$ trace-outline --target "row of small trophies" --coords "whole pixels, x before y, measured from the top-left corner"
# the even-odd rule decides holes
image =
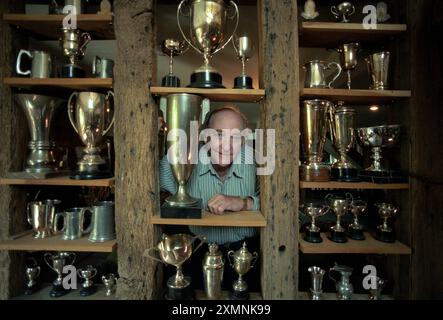
[[[313,243],[321,243],[323,240],[320,235],[320,229],[316,224],[317,219],[323,216],[331,210],[337,218],[335,226],[330,227],[328,237],[331,241],[339,243],[347,243],[348,237],[354,240],[365,240],[364,229],[363,225],[359,221],[359,217],[367,211],[367,203],[359,199],[354,199],[350,193],[347,193],[345,198],[331,194],[326,195],[324,204],[311,202],[301,205],[302,212],[311,218],[311,225],[306,227],[304,240]],[[395,242],[395,235],[393,227],[389,225],[389,220],[397,216],[399,211],[395,205],[388,203],[376,203],[374,204],[378,209],[378,213],[383,222],[381,225],[377,226],[375,234],[375,239],[384,242],[391,243]],[[341,219],[350,211],[353,216],[353,223],[349,225],[347,231],[341,224]]]
[[[334,281],[337,293],[338,300],[351,300],[354,290],[352,283],[349,281],[353,270],[350,266],[334,264],[336,265],[328,270],[328,275],[331,280]],[[317,266],[312,266],[308,268],[311,278],[310,296],[312,300],[321,300],[323,292],[322,288],[323,278],[325,274],[325,270]],[[385,286],[387,281],[379,277],[376,277],[373,286],[369,290],[369,300],[379,300],[381,297],[381,293]],[[335,274],[341,275],[339,280],[335,279]]]
[[[191,277],[185,276],[182,271],[182,264],[190,258],[192,254],[205,242],[204,238],[197,236],[194,237],[187,234],[179,234],[169,235],[163,234],[160,242],[154,247],[146,250],[144,256],[159,262],[176,267],[177,272],[167,280],[167,290],[164,298],[167,300],[190,300],[194,299],[194,295],[191,285]],[[219,249],[217,244],[212,243],[208,245],[208,252],[206,252],[203,261],[203,271],[204,287],[207,298],[213,300],[221,299],[223,274],[224,270],[224,261],[222,253]],[[248,284],[242,277],[254,266],[258,259],[258,254],[249,252],[244,241],[242,248],[236,251],[232,250],[228,252],[228,258],[231,266],[240,277],[233,284],[230,293],[230,299],[235,300],[249,300]],[[193,243],[197,238],[202,242],[193,250]],[[155,253],[158,252],[159,259]]]
[[[46,252],[43,257],[45,262],[49,268],[56,272],[57,278],[53,281],[50,296],[54,298],[64,296],[72,290],[63,286],[63,268],[68,265],[74,265],[76,254],[72,252],[58,252],[53,254]],[[92,279],[97,275],[97,269],[91,265],[87,265],[86,268],[80,269],[76,269],[78,277],[84,280],[80,290],[80,296],[89,296],[97,292],[97,288]],[[32,295],[40,289],[40,284],[36,281],[40,274],[41,268],[34,258],[27,258],[33,262],[25,268],[26,281],[25,288],[25,295]],[[115,293],[116,285],[116,278],[114,274],[110,273],[102,276],[102,282],[105,286],[106,290],[106,296],[110,296]]]

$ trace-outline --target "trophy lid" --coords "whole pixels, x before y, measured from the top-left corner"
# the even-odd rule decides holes
[[[249,261],[253,259],[253,255],[249,252],[246,246],[246,242],[243,242],[243,244],[241,248],[234,253],[234,259],[237,260]]]
[[[218,245],[214,243],[210,243],[212,244],[209,244],[209,250],[210,251],[206,252],[203,262],[204,267],[216,269],[223,268],[224,264],[223,256],[222,255],[221,251],[218,250]]]

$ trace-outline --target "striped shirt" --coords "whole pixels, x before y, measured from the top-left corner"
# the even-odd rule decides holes
[[[207,154],[200,154],[201,160],[194,167],[193,171],[187,185],[187,191],[193,197],[202,199],[203,208],[206,209],[208,201],[217,194],[221,194],[230,196],[251,197],[254,203],[253,210],[257,211],[260,207],[258,192],[258,188],[256,185],[256,167],[253,163],[253,156],[252,152],[246,152],[244,146],[239,153],[240,161],[234,161],[224,181],[221,180],[212,165]],[[221,245],[242,240],[247,237],[255,236],[258,232],[257,228],[237,227],[211,227],[189,226],[191,232],[197,235],[205,236],[209,243],[214,242]],[[172,194],[176,193],[178,188],[166,156],[164,156],[160,163],[160,186],[162,190],[166,190]]]

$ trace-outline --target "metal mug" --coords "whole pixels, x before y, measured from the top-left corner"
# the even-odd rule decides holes
[[[29,202],[27,206],[27,220],[30,225],[32,225],[34,233],[33,238],[45,238],[51,236],[55,234],[55,225],[56,207],[62,202],[59,200],[45,200],[43,201],[39,201]]]
[[[51,77],[52,69],[52,59],[51,55],[47,52],[41,51],[36,51],[20,50],[17,57],[16,66],[16,70],[17,74],[22,75],[30,75],[31,78],[47,78]],[[27,55],[32,61],[31,69],[29,70],[23,71],[21,67],[22,57],[23,55]]]
[[[103,242],[115,239],[116,234],[115,233],[114,208],[114,201],[103,201],[98,203],[92,207],[92,211],[93,211],[91,223],[92,226],[90,235],[88,240],[92,242]]]
[[[92,69],[92,73],[98,78],[113,78],[113,75],[114,61],[110,59],[105,59],[98,56],[95,56],[93,60]]]
[[[86,207],[84,208],[74,208],[68,209],[63,212],[57,214],[55,219],[56,223],[55,228],[56,232],[62,232],[62,240],[72,240],[80,238],[84,234],[90,233],[93,224],[89,224],[88,228],[84,229],[84,216],[86,211],[93,212],[91,208]],[[58,222],[61,217],[63,217],[63,227],[60,231],[58,228]]]
[[[306,88],[333,88],[332,85],[340,75],[342,71],[340,64],[333,62],[329,63],[322,61],[316,60],[312,60],[305,64],[302,68],[306,70],[305,85]],[[336,67],[338,71],[332,80],[327,85],[326,81],[326,77],[324,71],[331,68],[332,66]]]

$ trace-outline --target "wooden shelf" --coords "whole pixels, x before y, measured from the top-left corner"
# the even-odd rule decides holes
[[[28,232],[23,235],[13,237],[13,239],[0,242],[0,250],[23,251],[62,251],[85,252],[113,252],[117,245],[115,240],[108,241],[101,243],[95,243],[88,241],[88,236],[86,235],[81,238],[74,240],[62,240],[61,235],[40,239],[33,239],[32,232]]]
[[[366,182],[338,182],[334,181],[324,182],[316,182],[300,181],[300,188],[303,189],[377,189],[384,190],[391,189],[406,190],[410,187],[408,183],[399,183],[381,184]]]
[[[338,297],[336,292],[332,293],[328,292],[324,292],[321,296],[322,300],[338,300]],[[353,293],[351,297],[351,300],[369,300],[369,295],[367,294],[357,294]],[[305,292],[299,292],[299,297],[298,295],[299,300],[311,300],[311,293]],[[394,297],[389,295],[381,295],[379,300],[394,300]]]
[[[110,296],[106,296],[106,287],[101,283],[101,279],[97,278],[93,278],[94,283],[98,290],[93,294],[89,296],[81,296],[80,293],[81,286],[78,286],[77,290],[73,290],[69,293],[65,295],[56,298],[57,301],[62,300],[81,300],[85,301],[96,300],[118,300],[115,295],[115,293]],[[11,300],[47,300],[54,301],[54,298],[50,296],[50,292],[52,289],[52,283],[43,283],[40,290],[30,295],[25,295],[24,293],[12,298]],[[55,278],[55,273],[53,273],[53,277]],[[41,280],[38,277],[37,281]]]
[[[390,39],[388,38],[407,32],[407,24],[377,24],[377,29],[364,29],[363,24],[361,23],[348,23],[326,22],[302,22],[299,29],[300,37],[300,47],[319,47],[334,48],[343,43],[351,42],[368,43],[375,43]]]
[[[209,300],[206,295],[205,291],[201,290],[195,290],[196,301],[197,300]],[[250,295],[249,300],[264,300],[259,292],[251,292],[249,293]],[[219,300],[230,300],[228,291],[222,291],[220,296]]]
[[[30,179],[8,178],[0,178],[0,185],[31,185],[64,186],[70,186],[101,187],[110,187],[114,185],[115,179],[113,178],[105,179],[85,180],[81,180],[71,179],[68,177],[54,177],[56,178],[42,179]]]
[[[59,88],[75,90],[87,90],[97,88],[112,89],[113,85],[113,78],[107,78],[104,79],[100,78],[34,78],[10,77],[8,78],[4,78],[3,83],[8,86],[27,89],[46,88]]]
[[[365,233],[366,239],[361,241],[349,239],[347,243],[337,243],[330,241],[324,233],[320,234],[324,242],[320,243],[314,243],[306,242],[301,235],[299,245],[300,251],[306,254],[390,254],[407,255],[411,254],[411,248],[398,241],[394,243],[387,243],[379,241],[373,238],[369,233]]]
[[[228,213],[221,215],[215,215],[205,211],[202,215],[202,219],[183,219],[161,218],[160,215],[154,215],[151,220],[153,224],[162,225],[189,225],[198,226],[237,227],[266,227],[266,220],[264,216],[259,212],[255,211],[245,211],[232,213]]]
[[[407,90],[372,90],[350,89],[352,90],[344,89],[328,89],[306,88],[302,88],[300,94],[301,98],[305,99],[310,98],[322,98],[336,101],[341,100],[352,103],[374,104],[381,103],[389,103],[395,100],[408,98],[411,97],[411,91]]]
[[[265,90],[261,89],[209,89],[191,88],[187,88],[179,87],[181,88],[163,87],[151,87],[150,90],[153,95],[158,96],[162,96],[174,93],[184,93],[195,94],[203,96],[213,101],[245,102],[257,102],[261,100],[265,97]]]
[[[61,33],[62,23],[65,16],[63,15],[52,15],[30,14],[3,14],[3,20],[9,23],[39,36],[50,39],[59,39]],[[115,39],[115,36],[112,24],[113,24],[113,14],[82,14],[77,16],[77,28],[88,32],[91,34],[92,40],[105,39]]]

